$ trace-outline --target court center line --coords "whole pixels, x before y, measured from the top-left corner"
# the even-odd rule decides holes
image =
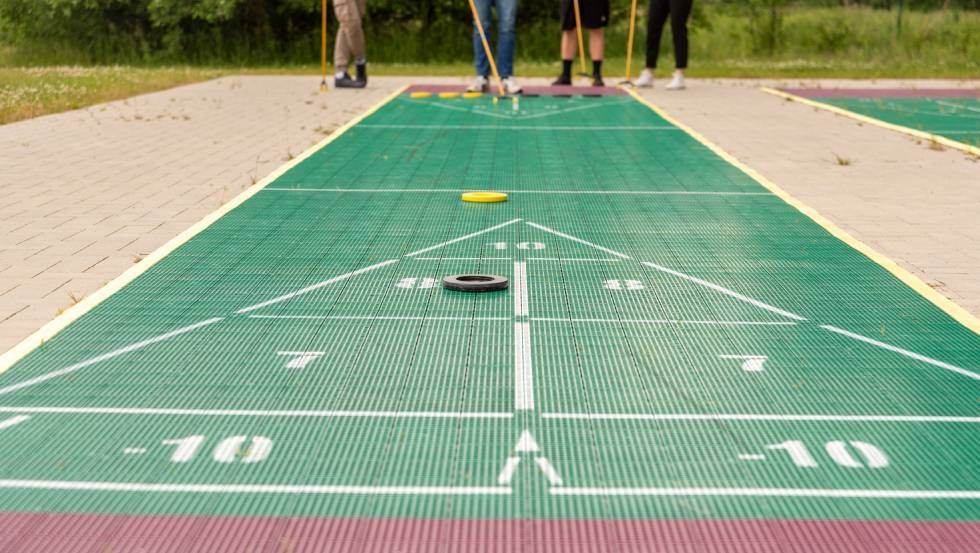
[[[901,416],[879,415],[826,415],[810,414],[794,415],[772,414],[670,414],[640,414],[618,413],[607,414],[585,413],[545,413],[541,416],[545,419],[568,420],[614,421],[622,420],[637,421],[777,421],[800,422],[898,422],[921,423],[953,423],[980,424],[980,417],[952,416]]]
[[[897,353],[906,357],[926,363],[954,372],[975,380],[980,380],[980,374],[916,353],[894,346],[854,333],[829,325],[820,325],[821,328],[883,349]]]
[[[530,318],[531,321],[565,323],[569,322],[578,323],[642,324],[657,325],[665,325],[669,324],[678,325],[688,324],[697,325],[740,326],[793,326],[799,323],[788,321],[724,321],[702,320],[681,320],[659,319],[609,319],[587,318]]]
[[[236,311],[239,314],[243,314],[299,296],[316,290],[329,285],[363,273],[371,271],[397,262],[399,259],[392,259],[377,264],[366,267],[341,275],[326,280],[301,289]]]
[[[609,195],[646,195],[659,196],[664,195],[747,196],[774,196],[771,192],[704,191],[679,190],[649,191],[607,191],[585,190],[543,190],[520,189],[516,190],[493,190],[510,194]],[[333,193],[446,193],[455,194],[470,191],[465,189],[442,189],[420,188],[413,189],[397,188],[296,188],[273,187],[266,187],[261,192]]]
[[[92,365],[148,346],[207,326],[224,320],[224,317],[216,317],[174,330],[170,332],[138,342],[66,367],[22,382],[5,387],[0,389],[0,396],[14,391],[38,384],[42,382],[68,374]]]
[[[446,419],[506,419],[513,418],[513,412],[488,412],[374,411],[312,410],[241,410],[207,409],[157,408],[73,407],[17,406],[0,406],[0,413],[53,414],[135,415],[164,416],[199,416],[212,417],[217,416],[271,418],[392,418],[421,419],[425,418]]]
[[[258,319],[309,320],[371,320],[394,321],[509,321],[513,319],[507,317],[443,317],[435,316],[431,317],[407,316],[330,316],[308,315],[249,315],[249,318]]]
[[[458,242],[472,238],[511,225],[520,221],[522,219],[514,219],[509,221],[478,231],[450,240],[423,249],[404,255],[407,257],[411,257],[449,245]]]
[[[0,489],[33,489],[56,490],[177,493],[221,493],[244,494],[345,495],[511,495],[511,487],[412,486],[351,486],[329,485],[251,485],[183,484],[161,484],[73,481],[29,480],[0,480]]]
[[[736,496],[759,497],[813,497],[836,498],[891,499],[962,499],[971,500],[980,499],[980,491],[936,490],[871,490],[849,489],[803,489],[781,488],[653,488],[551,487],[550,495],[575,496]]]
[[[800,316],[746,296],[729,289],[702,279],[649,262],[641,262],[641,264],[706,287],[755,306],[795,320],[806,321],[804,317]],[[631,259],[629,256],[584,240],[532,222],[528,221],[525,223],[533,227],[594,248],[624,259]]]
[[[514,305],[514,315],[520,317],[528,315],[527,281],[526,270],[526,262],[515,262],[514,265],[513,285]]]
[[[679,131],[677,127],[669,126],[586,126],[582,125],[560,126],[533,126],[511,125],[426,125],[400,124],[361,124],[357,128],[379,129],[430,130],[504,130],[527,131]]]
[[[532,371],[530,344],[530,327],[528,323],[515,323],[515,410],[534,410]]]

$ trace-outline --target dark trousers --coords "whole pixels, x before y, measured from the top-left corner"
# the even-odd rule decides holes
[[[686,69],[688,61],[688,44],[687,21],[691,12],[693,0],[650,0],[648,15],[646,59],[646,68],[656,68],[663,28],[669,16],[672,31],[676,69]]]

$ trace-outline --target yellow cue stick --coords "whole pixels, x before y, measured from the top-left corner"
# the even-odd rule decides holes
[[[630,20],[628,36],[626,67],[626,81],[627,83],[631,82],[631,64],[633,52],[634,35],[635,27],[635,22],[637,10],[637,0],[632,0]]]
[[[579,0],[573,0],[574,12],[576,23],[577,37],[581,71],[582,74],[586,74],[587,69],[586,65],[584,49],[584,43],[579,4]]]
[[[322,0],[321,5],[321,74],[322,78],[321,85],[321,90],[326,90],[327,86],[326,77],[327,79],[327,0]]]
[[[474,21],[480,35],[483,47],[490,64],[495,82],[497,86],[499,95],[504,96],[504,89],[498,72],[497,67],[488,42],[484,29],[474,2],[473,0],[469,0],[469,4],[473,15]]]

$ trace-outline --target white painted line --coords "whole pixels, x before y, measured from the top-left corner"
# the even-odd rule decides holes
[[[203,321],[139,342],[124,347],[43,375],[9,386],[0,389],[0,396],[55,378],[68,374],[89,366],[148,346],[204,327],[225,320],[221,316]]]
[[[576,496],[737,496],[760,497],[810,497],[833,498],[894,499],[964,499],[971,500],[980,499],[980,491],[930,490],[871,490],[849,489],[802,489],[780,488],[600,488],[579,488],[555,487],[550,489],[551,495]]]
[[[509,321],[513,319],[507,317],[423,317],[401,316],[329,316],[307,315],[249,315],[248,318],[257,319],[292,320],[379,320],[402,321]]]
[[[251,485],[183,484],[156,484],[78,481],[24,480],[0,480],[0,488],[9,489],[29,489],[132,492],[179,493],[221,493],[244,494],[345,495],[508,495],[512,492],[510,487],[411,486],[351,486],[329,485]]]
[[[520,461],[520,457],[509,457],[506,462],[504,467],[499,475],[497,480],[498,484],[505,485],[509,484],[513,476]]]
[[[514,448],[514,451],[526,453],[535,453],[540,451],[540,447],[529,431],[526,428],[521,434],[517,443]]]
[[[641,324],[660,325],[682,325],[686,324],[697,325],[740,326],[794,326],[799,323],[787,321],[723,321],[701,320],[685,320],[651,319],[640,320],[636,319],[605,319],[577,318],[573,319],[565,318],[531,318],[530,321],[568,323],[566,322],[581,323]]]
[[[522,262],[514,262],[514,274],[513,278],[514,282],[513,290],[514,300],[514,312],[515,316],[528,316],[528,310],[527,284],[526,269],[526,263]]]
[[[530,335],[530,327],[528,323],[515,323],[515,410],[534,410]]]
[[[972,107],[967,105],[955,103],[937,99],[933,101],[936,103],[948,107],[956,108],[958,110],[966,110],[975,112],[980,113],[980,109]],[[962,116],[962,114],[954,114],[957,116]],[[945,115],[947,114],[939,113],[941,115]],[[970,118],[977,118],[975,117],[967,117]]]
[[[413,257],[414,260],[427,261],[453,261],[457,260],[470,261],[479,261],[502,260],[511,261],[513,258],[505,257],[438,257],[434,258],[430,257]]]
[[[559,486],[563,484],[563,481],[549,461],[543,457],[536,457],[535,462],[548,479],[551,484],[555,486]]]
[[[497,192],[501,192],[510,194],[587,195],[639,195],[662,196],[678,195],[683,196],[691,195],[696,196],[774,196],[771,192],[698,191],[682,190],[648,191],[606,191],[584,190],[533,190],[522,189],[518,190],[493,190]],[[263,192],[331,193],[441,193],[456,194],[469,191],[465,189],[427,189],[419,188],[415,189],[393,188],[380,189],[374,188],[298,188],[266,187]]]
[[[444,242],[432,246],[407,254],[406,257],[411,257],[461,241],[469,239],[511,225],[520,221],[522,219],[515,219],[472,233]]]
[[[146,448],[143,448],[132,447],[128,448],[125,448],[123,451],[124,454],[142,454],[147,452]]]
[[[430,418],[451,419],[513,419],[513,412],[463,412],[359,411],[323,410],[239,410],[160,408],[73,407],[17,406],[0,406],[0,413],[61,414],[130,415],[173,416],[212,416],[272,418]]]
[[[629,256],[584,240],[532,222],[527,222],[528,225],[543,231],[559,236],[563,238],[589,246],[593,248],[624,259],[631,259]]]
[[[624,104],[628,102],[606,102],[602,103],[590,104],[565,109],[555,110],[537,114],[522,116],[521,120],[527,120],[544,118],[559,115],[563,115],[571,112],[594,109],[605,106],[618,104]]]
[[[104,286],[72,306],[0,356],[0,373],[4,372],[35,348],[45,343],[70,324],[144,273],[161,260],[257,193],[261,191],[284,174],[341,136],[351,128],[403,93],[407,86],[402,86],[360,115],[352,119],[321,141],[271,173],[155,250]]]
[[[795,422],[904,422],[927,423],[955,423],[980,424],[980,417],[954,416],[900,416],[878,415],[818,415],[810,414],[794,415],[772,414],[635,414],[624,413],[604,414],[580,413],[545,413],[541,416],[546,419],[609,421],[625,420],[642,421],[782,421]]]
[[[743,295],[713,283],[649,262],[641,262],[642,264],[655,269],[687,280],[714,290],[755,306],[793,319],[802,321],[806,320],[805,318]],[[600,250],[624,259],[632,259],[624,254],[592,243],[541,225],[528,221],[528,225],[556,235]]]
[[[513,117],[483,111],[464,108],[437,102],[422,102],[411,100],[403,100],[410,103],[439,108],[447,110],[459,112],[476,115],[481,115],[498,119],[510,120]]]
[[[270,300],[238,310],[236,313],[243,314],[299,296],[316,290],[329,285],[352,277],[367,272],[398,262],[398,259],[392,259],[367,267],[363,268],[341,275],[326,280]]]
[[[543,258],[539,257],[537,258],[526,258],[527,261],[537,261],[560,262],[595,262],[599,263],[608,262],[621,262],[623,259],[595,259],[573,258]]]
[[[641,262],[642,264],[655,269],[684,279],[706,287],[755,306],[795,320],[806,321],[804,317],[800,316],[746,296],[716,284],[650,262]]]
[[[681,130],[672,126],[561,126],[531,126],[509,125],[428,125],[406,124],[361,124],[358,128],[378,129],[435,130],[461,130],[465,131],[476,130],[503,130],[526,131],[647,131],[677,131]]]
[[[11,418],[0,422],[0,430],[12,427],[26,421],[31,417],[27,415],[19,415]]]
[[[895,353],[954,372],[975,380],[980,380],[980,374],[928,357],[894,346],[860,335],[829,325],[819,325],[824,329],[859,341],[864,342]]]
[[[754,461],[758,461],[765,460],[765,456],[758,454],[739,454],[738,457],[739,460]]]

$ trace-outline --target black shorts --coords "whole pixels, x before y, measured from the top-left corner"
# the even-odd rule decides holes
[[[582,26],[587,29],[598,29],[607,26],[609,20],[610,8],[609,0],[578,0]],[[563,31],[572,30],[576,28],[576,23],[573,0],[561,0],[561,27]]]

